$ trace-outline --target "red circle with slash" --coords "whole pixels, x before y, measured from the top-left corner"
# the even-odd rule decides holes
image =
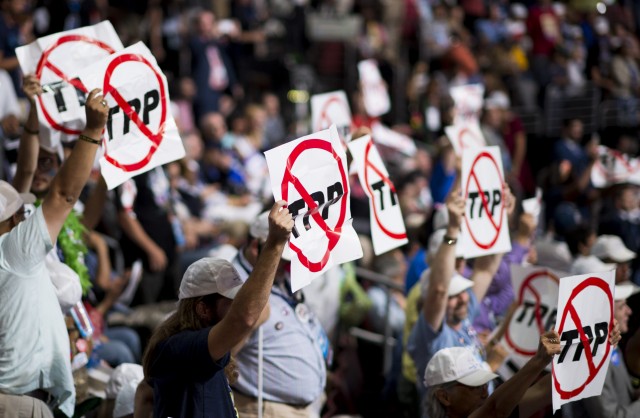
[[[381,172],[379,168],[375,167],[369,158],[369,154],[373,146],[373,142],[370,138],[365,148],[364,159],[365,157],[364,168],[364,179],[368,192],[371,197],[375,196],[374,192],[371,187],[368,174],[369,170],[374,171],[391,190],[395,194],[396,192],[395,187],[388,177]],[[374,216],[374,219],[379,228],[390,238],[399,240],[407,238],[406,232],[399,233],[390,230],[383,225],[377,212],[375,201],[372,207],[372,212]]]
[[[113,48],[102,41],[88,37],[84,35],[74,34],[76,35],[66,35],[61,37],[44,51],[36,67],[36,75],[38,79],[42,79],[42,73],[45,68],[50,70],[64,81],[72,85],[86,94],[89,92],[79,79],[71,79],[66,75],[56,66],[50,62],[49,57],[53,52],[57,48],[64,44],[71,42],[82,42],[94,45],[106,51],[110,55],[116,51]],[[82,131],[68,128],[55,121],[45,106],[41,94],[38,99],[44,117],[52,128],[70,135],[79,135]]]
[[[589,370],[589,374],[586,380],[583,384],[572,390],[566,390],[562,389],[555,372],[555,362],[553,365],[552,370],[554,386],[561,398],[566,400],[579,395],[596,376],[608,358],[611,347],[607,337],[605,353],[598,365],[594,365],[591,350],[590,342],[585,334],[579,317],[572,303],[576,296],[589,287],[595,287],[601,289],[607,297],[610,305],[610,310],[609,333],[613,329],[613,309],[614,303],[612,294],[609,285],[603,279],[596,277],[589,277],[574,288],[566,303],[559,327],[557,331],[560,336],[562,334],[568,314],[578,330],[579,336],[584,348],[584,352]]]
[[[332,144],[328,141],[320,139],[309,139],[302,142],[296,146],[288,157],[281,187],[282,200],[288,201],[289,189],[289,184],[292,184],[295,189],[307,205],[315,221],[324,232],[328,240],[327,248],[320,261],[315,262],[309,260],[302,250],[290,241],[289,245],[292,251],[296,253],[301,263],[311,272],[319,272],[326,266],[331,252],[335,247],[339,241],[346,215],[348,201],[345,196],[348,196],[348,183],[346,174],[343,167],[341,159],[332,147]],[[321,150],[330,153],[337,163],[339,170],[344,192],[340,199],[340,215],[333,229],[330,228],[322,217],[317,204],[306,190],[298,178],[291,173],[296,160],[303,153],[310,150]]]
[[[325,103],[320,114],[318,121],[318,125],[316,126],[316,130],[320,130],[328,128],[328,126],[323,125],[327,122],[329,122],[329,126],[332,122],[332,121],[328,114],[329,108],[333,105],[335,105],[343,107],[343,110],[348,110],[340,96],[331,96]]]
[[[481,139],[477,135],[477,133],[466,127],[459,132],[458,137],[458,143],[460,151],[471,148],[465,144],[468,143],[462,139],[467,137],[479,146],[483,145]]]
[[[504,215],[504,201],[501,202],[501,207],[497,225],[491,214],[488,207],[488,203],[481,186],[478,177],[475,173],[475,169],[477,164],[480,160],[485,158],[489,160],[495,168],[499,178],[501,186],[501,191],[503,199],[505,195],[504,181],[497,163],[493,155],[486,151],[481,151],[476,157],[472,164],[468,180],[466,185],[465,196],[465,200],[468,199],[469,188],[472,178],[476,184],[483,208],[491,224],[495,230],[495,235],[489,239],[487,243],[481,242],[474,234],[473,230],[469,224],[468,216],[464,217],[467,228],[474,243],[479,247],[483,249],[489,249],[495,244],[499,237],[503,225]]]
[[[518,303],[521,307],[524,301],[525,291],[527,290],[532,293],[535,301],[534,309],[536,322],[540,336],[545,332],[544,324],[542,322],[542,316],[540,315],[541,297],[537,290],[532,286],[532,282],[548,276],[556,285],[559,283],[559,278],[550,272],[548,271],[538,271],[531,274],[524,279],[520,288],[518,299]],[[511,348],[517,353],[524,356],[532,356],[536,354],[537,350],[537,346],[532,350],[528,350],[525,348],[519,346],[513,339],[510,332],[510,326],[507,326],[505,333],[505,339]]]
[[[133,54],[129,53],[118,56],[111,61],[105,72],[105,77],[103,87],[104,96],[106,97],[110,95],[125,114],[151,142],[151,146],[148,153],[140,161],[133,163],[121,163],[108,154],[107,146],[105,141],[104,157],[108,162],[126,172],[130,172],[139,170],[145,167],[149,162],[159,147],[163,138],[167,113],[167,108],[165,87],[162,76],[146,58],[139,54]],[[161,105],[161,113],[158,131],[154,133],[143,123],[139,115],[110,83],[112,75],[117,67],[125,62],[138,62],[148,67],[154,74],[159,85]]]

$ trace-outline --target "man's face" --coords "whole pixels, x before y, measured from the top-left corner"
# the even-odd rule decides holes
[[[484,403],[488,396],[488,386],[487,384],[475,387],[469,386],[456,382],[452,387],[442,390],[446,391],[447,405],[450,414],[454,416],[467,416],[480,407]]]
[[[568,134],[569,138],[575,141],[579,141],[582,139],[584,131],[583,127],[583,123],[579,120],[573,120],[569,125],[567,129],[568,129]]]
[[[41,148],[39,152],[38,161],[31,188],[31,192],[40,198],[47,193],[53,179],[57,173],[60,167],[59,160],[57,155],[46,151]]]
[[[625,262],[623,263],[617,263],[616,272],[615,283],[618,284],[625,282],[629,280],[631,276],[630,262]]]
[[[614,318],[618,321],[620,329],[621,334],[624,334],[628,332],[628,322],[631,315],[632,311],[627,304],[625,299],[622,301],[616,301],[614,307]]]
[[[468,315],[468,311],[469,295],[466,290],[456,295],[448,297],[447,308],[447,318],[448,322],[454,325],[461,323]]]

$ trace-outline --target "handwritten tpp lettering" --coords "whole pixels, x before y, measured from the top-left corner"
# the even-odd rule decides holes
[[[150,121],[150,112],[157,108],[160,103],[160,96],[159,91],[154,89],[144,94],[142,102],[137,97],[127,102],[136,113],[142,115],[142,122],[146,125],[148,125]],[[107,129],[109,138],[114,139],[113,135],[112,116],[120,112],[120,106],[116,106],[109,109],[109,116],[107,124]],[[130,118],[125,113],[123,128],[123,135],[126,135],[130,129]]]
[[[583,331],[588,340],[589,345],[593,342],[592,356],[595,357],[599,346],[606,343],[608,332],[608,323],[606,322],[596,323],[594,327],[595,331],[595,339],[594,334],[590,326],[583,327]],[[579,338],[579,331],[577,330],[564,331],[561,336],[561,341],[567,341],[558,359],[558,364],[563,362],[573,341]],[[579,361],[583,350],[585,350],[583,344],[577,344],[575,353],[571,361]]]
[[[384,201],[384,194],[383,190],[386,184],[383,180],[381,180],[372,184],[371,183],[371,188],[375,191],[379,192],[380,210],[383,211],[385,210]],[[386,189],[388,190],[391,204],[391,207],[396,206],[397,202],[396,195],[394,191],[391,187],[387,186]]]
[[[86,92],[79,88],[75,85],[71,84],[71,85],[64,81],[58,81],[43,86],[43,91],[53,93],[54,100],[58,111],[60,113],[66,112],[68,108],[63,95],[63,89],[70,88],[75,89],[76,95],[80,106],[84,106],[86,99]],[[75,80],[80,80],[76,78]]]
[[[516,322],[519,323],[526,321],[528,315],[529,317],[527,326],[532,326],[533,323],[537,316],[536,307],[536,303],[529,301],[524,301],[522,305],[522,310],[520,314],[516,318]],[[557,314],[557,309],[550,310],[546,305],[540,304],[539,307],[539,318],[544,321],[544,329],[549,329],[555,323]],[[530,311],[530,314],[526,313]]]
[[[498,189],[491,191],[483,191],[484,199],[487,203],[487,208],[493,218],[495,211],[496,207],[498,207],[502,201],[502,193],[500,189]],[[470,218],[473,219],[474,217],[474,209],[476,206],[476,201],[481,202],[477,206],[478,210],[477,213],[477,217],[481,219],[483,211],[482,197],[479,192],[469,192],[468,196],[471,201],[470,214]]]
[[[303,223],[305,230],[309,230],[311,226],[308,218],[317,212],[322,210],[321,215],[324,220],[328,219],[329,209],[330,206],[338,201],[344,194],[344,190],[342,185],[339,181],[334,184],[329,186],[326,193],[327,196],[326,200],[322,191],[317,191],[310,194],[311,197],[318,206],[312,210],[306,212],[303,216]],[[288,205],[288,209],[294,218],[294,220],[297,216],[307,205],[303,199],[298,199]],[[292,231],[295,238],[299,237],[299,233],[295,225]]]

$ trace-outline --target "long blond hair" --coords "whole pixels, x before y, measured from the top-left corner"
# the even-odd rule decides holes
[[[168,338],[183,331],[190,330],[198,330],[210,326],[196,313],[196,307],[199,302],[204,301],[213,295],[183,299],[178,302],[178,309],[157,328],[153,333],[148,344],[143,357],[143,368],[145,379],[151,378],[151,367],[156,356],[157,345]],[[238,377],[235,361],[233,357],[225,368],[225,374],[230,384],[234,383]]]

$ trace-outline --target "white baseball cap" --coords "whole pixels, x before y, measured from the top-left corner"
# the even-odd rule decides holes
[[[231,263],[225,260],[209,257],[205,257],[190,265],[185,272],[181,282],[178,296],[179,300],[217,293],[233,300],[243,283],[242,279]]]
[[[485,369],[481,362],[477,358],[469,347],[450,347],[438,351],[430,360],[425,371],[424,382],[426,386],[433,386],[456,381],[467,386],[477,387],[485,384],[499,376]]]
[[[608,264],[603,262],[596,257],[592,255],[591,256],[581,257],[577,258],[571,266],[570,273],[575,275],[593,273],[600,273],[612,270],[616,268],[616,264]]]
[[[494,91],[485,99],[484,104],[484,109],[509,109],[510,105],[510,100],[508,96],[504,92],[500,91]]]
[[[20,193],[10,184],[4,180],[0,180],[0,223],[8,219],[13,215],[25,204],[33,204],[36,199],[34,195],[30,193]]]
[[[615,294],[614,301],[622,301],[627,299],[631,296],[639,292],[640,292],[640,288],[634,284],[630,282],[624,283],[615,285]]]
[[[457,295],[470,288],[473,287],[474,282],[466,278],[456,272],[452,277],[449,285],[447,294],[449,297]],[[422,274],[420,278],[420,282],[422,283],[422,290],[424,294],[428,286],[431,269],[426,269]]]
[[[613,235],[602,235],[597,237],[596,241],[591,250],[591,254],[602,260],[605,259],[609,259],[617,263],[624,263],[632,260],[636,257],[636,253],[628,249],[623,242],[620,237]]]

